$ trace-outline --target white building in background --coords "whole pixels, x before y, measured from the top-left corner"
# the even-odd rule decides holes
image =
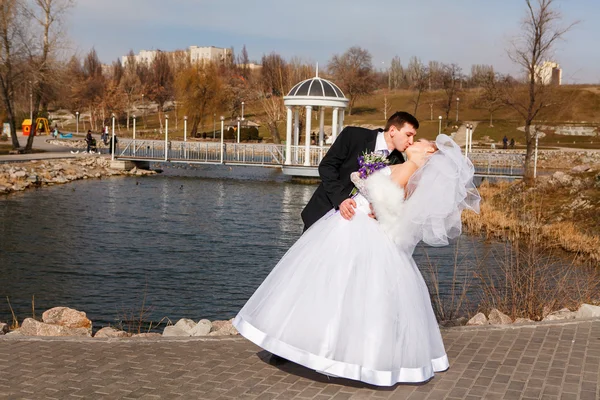
[[[558,63],[553,62],[549,61],[545,61],[544,63],[535,67],[536,81],[544,85],[562,85],[562,71]]]
[[[220,48],[212,46],[206,47],[190,46],[188,50],[191,62],[195,63],[207,61],[221,62],[231,58],[232,54],[232,50],[229,48]]]
[[[232,50],[229,48],[220,48],[212,46],[206,47],[191,46],[185,51],[193,64],[194,63],[209,61],[215,61],[213,62],[225,61],[232,58]],[[138,63],[151,64],[161,50],[141,50],[138,54],[134,56],[135,62]],[[121,62],[124,67],[127,64],[129,56],[121,56]],[[172,52],[164,52],[168,55],[173,55],[176,51]]]

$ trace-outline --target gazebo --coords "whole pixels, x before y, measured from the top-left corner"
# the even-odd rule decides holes
[[[292,165],[292,140],[294,146],[299,146],[300,129],[299,118],[301,107],[305,107],[306,111],[304,156],[304,166],[311,166],[310,149],[312,114],[313,108],[317,107],[320,114],[319,136],[318,145],[324,146],[324,121],[326,108],[332,108],[332,140],[334,140],[343,127],[345,110],[349,101],[338,87],[332,82],[319,77],[317,68],[316,76],[296,84],[284,98],[284,104],[287,109],[286,150],[285,165]]]

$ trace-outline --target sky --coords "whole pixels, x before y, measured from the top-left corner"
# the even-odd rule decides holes
[[[333,55],[342,53],[352,46],[360,46],[370,51],[375,68],[387,69],[393,56],[399,56],[405,66],[413,55],[425,63],[431,60],[460,65],[465,73],[469,73],[472,64],[491,64],[499,72],[517,74],[519,70],[506,55],[512,40],[519,35],[522,20],[526,14],[525,0],[300,0],[75,0],[75,4],[65,19],[71,50],[82,56],[94,47],[103,63],[110,63],[131,51],[158,49],[168,51],[195,46],[233,47],[237,55],[245,44],[250,60],[259,61],[262,55],[275,52],[288,59],[298,57],[304,61],[326,65]],[[600,22],[600,0],[556,0],[556,7],[561,12],[564,26],[580,21],[555,47],[553,61],[558,62],[563,70],[563,82],[600,84]]]

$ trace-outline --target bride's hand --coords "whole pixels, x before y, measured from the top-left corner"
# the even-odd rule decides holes
[[[417,142],[410,146],[405,150],[408,160],[415,163],[418,167],[422,167],[430,156],[434,153],[436,149],[430,142],[426,141]]]

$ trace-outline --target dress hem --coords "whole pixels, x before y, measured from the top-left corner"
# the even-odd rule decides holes
[[[255,344],[264,349],[283,358],[329,376],[355,380],[378,386],[392,386],[398,383],[423,383],[428,381],[433,377],[435,372],[441,372],[449,369],[449,362],[446,354],[436,359],[432,359],[430,365],[419,368],[400,368],[399,370],[387,371],[374,370],[365,368],[359,365],[337,361],[313,354],[295,347],[269,336],[246,321],[238,314],[234,319],[233,324],[240,334]]]

